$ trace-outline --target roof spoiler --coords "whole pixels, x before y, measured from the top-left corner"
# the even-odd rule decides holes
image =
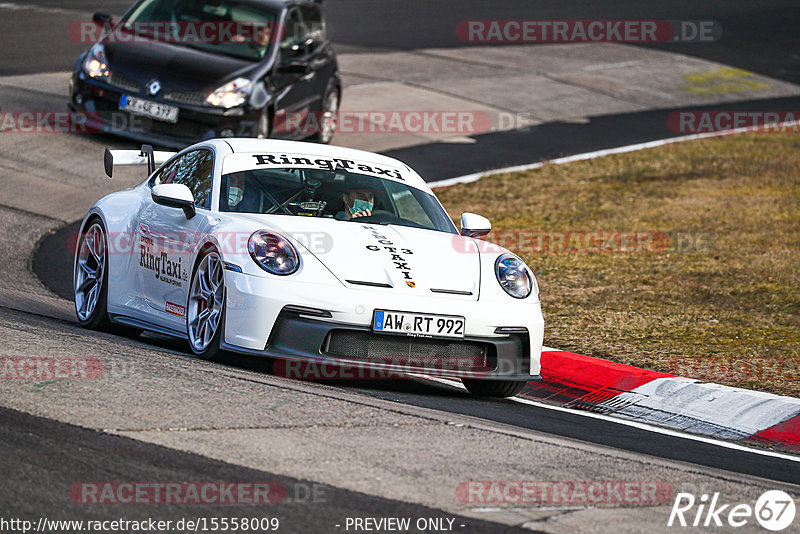
[[[147,164],[148,168],[148,176],[155,170],[157,165],[161,165],[176,154],[176,152],[154,151],[151,145],[144,144],[139,151],[135,150],[115,150],[105,149],[104,158],[104,169],[108,177],[112,177],[113,167],[120,165],[140,165]]]

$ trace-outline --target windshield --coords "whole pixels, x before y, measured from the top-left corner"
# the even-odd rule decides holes
[[[264,8],[235,0],[143,0],[119,26],[124,31],[151,39],[163,41],[244,59],[259,60],[267,55],[275,24],[276,14]]]
[[[326,170],[294,167],[245,170],[223,175],[221,184],[220,211],[233,212],[328,218],[351,222],[400,225],[435,230],[450,233],[457,233],[452,221],[433,195],[402,183],[347,171],[341,168]]]

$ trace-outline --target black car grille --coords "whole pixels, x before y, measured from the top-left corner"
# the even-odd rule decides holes
[[[107,80],[108,84],[122,89],[131,92],[138,92],[140,88],[139,84],[135,81],[128,77],[118,73],[112,72],[109,73]]]
[[[402,366],[404,368],[422,368],[436,370],[453,370],[486,371],[490,370],[487,343],[456,340],[449,340],[379,334],[363,331],[340,330],[336,329],[329,333],[323,346],[323,352],[327,355],[345,359]]]
[[[199,92],[169,92],[164,96],[165,100],[172,101],[178,103],[195,106],[203,106],[208,95],[207,93]]]

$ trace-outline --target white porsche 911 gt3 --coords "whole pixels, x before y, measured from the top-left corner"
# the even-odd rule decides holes
[[[201,142],[176,153],[154,152],[146,144],[141,151],[106,151],[105,166],[109,177],[115,165],[147,164],[149,176],[137,187],[108,195],[91,207],[83,221],[76,249],[74,279],[76,313],[80,324],[92,329],[125,328],[135,332],[146,330],[186,339],[193,354],[210,360],[224,350],[248,355],[273,357],[278,361],[460,378],[472,394],[512,397],[529,381],[539,377],[544,324],[535,277],[523,261],[509,251],[476,239],[492,229],[488,219],[469,213],[462,214],[460,233],[423,179],[405,164],[391,158],[357,150],[299,142],[252,139],[217,139]]]

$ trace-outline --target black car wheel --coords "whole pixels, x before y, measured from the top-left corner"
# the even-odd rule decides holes
[[[462,379],[462,382],[470,393],[477,396],[500,397],[512,397],[520,393],[523,389],[527,382],[523,380],[491,380],[469,379]]]
[[[340,98],[338,88],[333,87],[327,94],[324,100],[319,120],[320,128],[313,138],[316,141],[323,144],[329,144],[334,136],[337,127],[339,103]]]
[[[267,108],[265,109],[258,118],[254,126],[253,137],[261,139],[265,139],[270,137],[272,130],[272,115]]]

